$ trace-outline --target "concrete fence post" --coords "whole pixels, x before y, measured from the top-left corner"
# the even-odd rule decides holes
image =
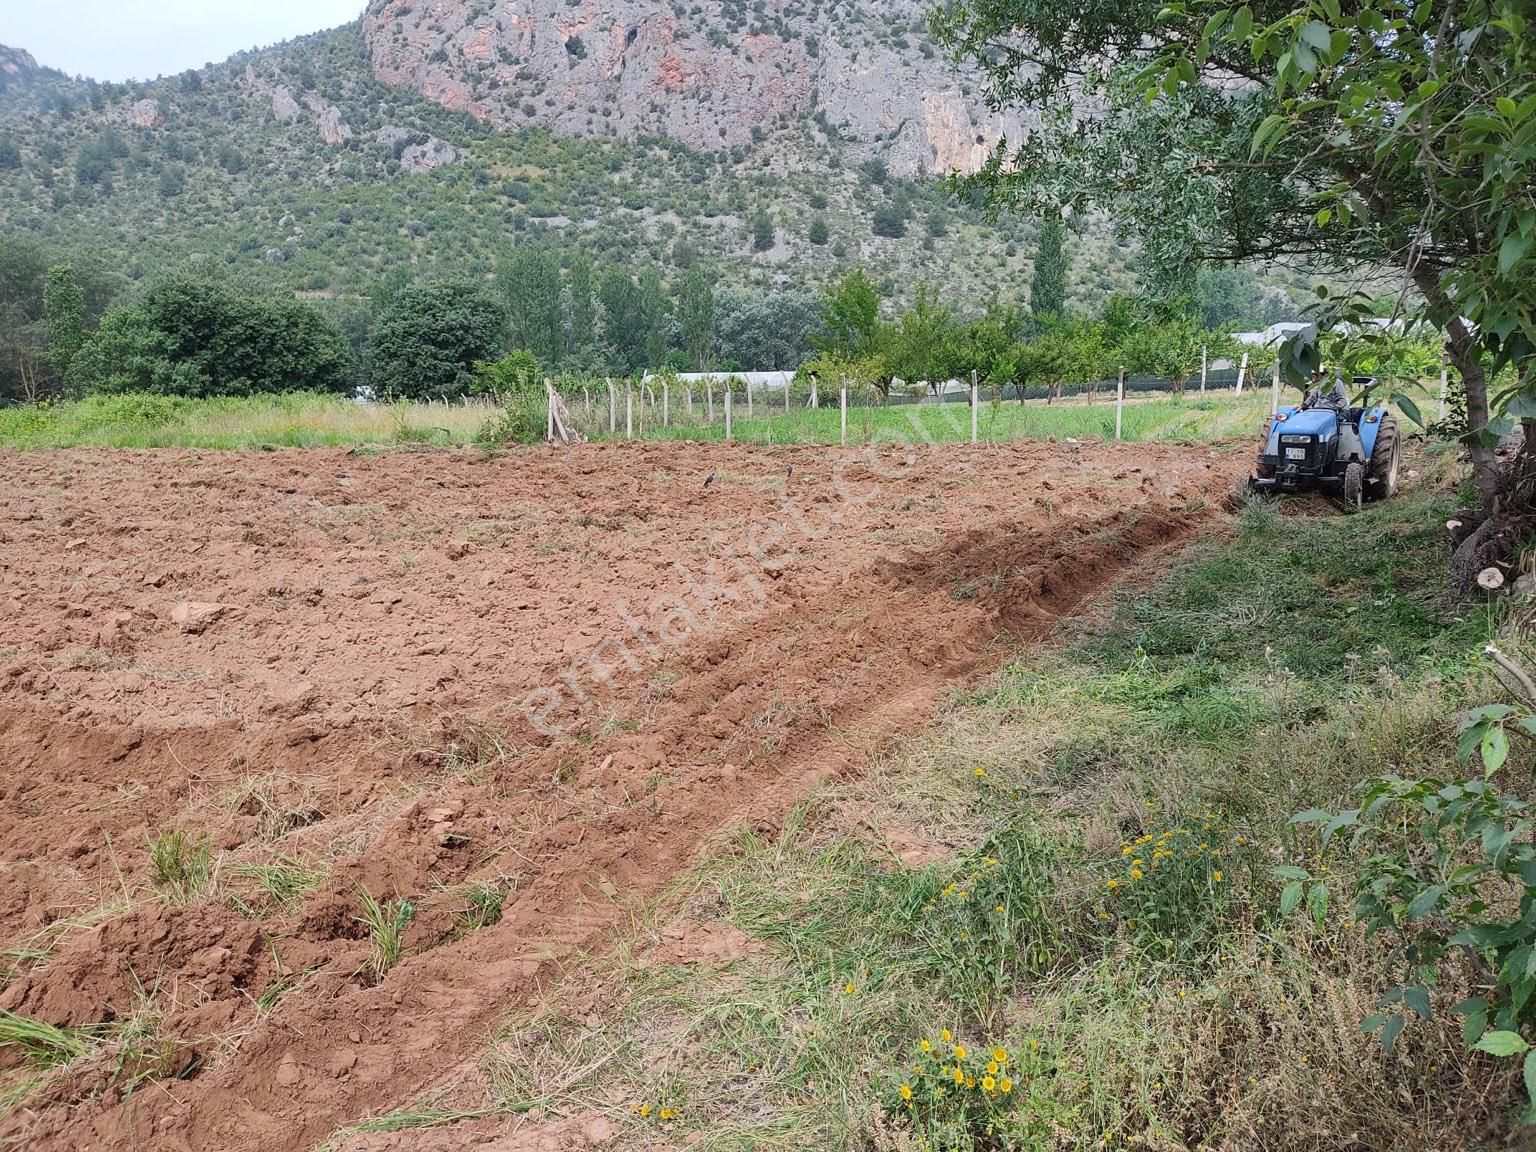
[[[1117,388],[1115,432],[1115,438],[1117,442],[1123,440],[1123,412],[1125,393],[1125,368],[1122,364],[1119,369],[1117,380]]]

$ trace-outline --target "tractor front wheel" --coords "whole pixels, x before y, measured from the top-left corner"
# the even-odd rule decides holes
[[[1365,495],[1373,501],[1392,498],[1398,491],[1400,465],[1398,425],[1394,417],[1389,415],[1382,418],[1372,453],[1365,491]]]
[[[1352,462],[1347,465],[1344,475],[1342,495],[1346,510],[1352,512],[1359,510],[1362,503],[1365,472],[1364,468],[1359,462]]]

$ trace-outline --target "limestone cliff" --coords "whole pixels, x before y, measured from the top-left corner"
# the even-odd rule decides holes
[[[1018,136],[1019,126],[986,110],[974,79],[958,72],[929,41],[922,20],[931,0],[713,0],[687,5],[615,0],[372,0],[362,20],[375,77],[504,128],[544,123],[558,134],[575,137],[660,135],[710,152],[748,144],[768,133],[814,118],[820,129],[886,161],[893,172],[907,176],[974,169],[1000,135]]]

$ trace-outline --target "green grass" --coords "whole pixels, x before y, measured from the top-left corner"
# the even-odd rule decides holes
[[[432,444],[444,446],[469,444],[492,413],[483,405],[400,404],[360,405],[344,397],[300,393],[196,400],[144,395],[103,396],[52,405],[0,408],[0,445],[26,449],[52,449],[87,446],[138,449],[177,447],[205,449],[299,448],[332,446]]]
[[[491,446],[505,440],[507,433],[543,435],[543,401],[505,418],[484,403],[360,405],[338,395],[288,394],[199,400],[143,395],[106,396],[50,405],[0,408],[0,445],[27,450],[90,447],[141,449],[172,447],[221,450],[354,446]],[[1126,404],[1123,434],[1130,441],[1203,442],[1259,436],[1268,410],[1268,394],[1262,391],[1235,397],[1226,392],[1185,398],[1134,399]],[[983,403],[978,416],[978,437],[987,444],[1027,439],[1114,438],[1114,404],[1102,397],[1094,405],[1074,396],[1057,403]],[[852,408],[848,416],[849,443],[878,441],[963,442],[970,438],[969,408],[963,404]],[[749,444],[838,444],[841,434],[837,408],[810,410],[801,396],[790,415],[758,404],[756,419],[746,419],[741,405],[733,415],[733,439]],[[644,440],[725,441],[723,410],[717,401],[715,422],[704,420],[702,403],[689,419],[681,397],[674,397],[671,426],[662,428],[659,408],[636,409],[636,437]],[[608,434],[606,401],[587,407],[579,396],[569,402],[577,427],[593,440],[624,439],[622,404],[617,435]]]
[[[1347,892],[1359,861],[1290,824],[1295,810],[1343,802],[1360,779],[1383,772],[1436,773],[1452,767],[1458,708],[1499,694],[1479,649],[1491,630],[1487,613],[1448,600],[1440,531],[1452,498],[1429,491],[1352,515],[1294,516],[1262,503],[1243,511],[1232,537],[1206,539],[1155,587],[1122,595],[1109,616],[949,700],[933,730],[845,782],[824,786],[774,833],[742,831],[690,875],[584,983],[613,990],[594,1013],[550,1012],[504,1031],[487,1058],[495,1104],[532,1101],[549,1110],[603,1109],[623,1127],[619,1147],[1005,1149],[1191,1148],[1381,1149],[1491,1145],[1507,1137],[1520,1099],[1515,1074],[1466,1052],[1448,1005],[1468,994],[1464,979],[1440,990],[1441,1014],[1410,1026],[1389,1056],[1359,1025],[1404,971],[1387,938],[1367,938],[1349,914]],[[668,923],[689,931],[742,931],[751,944],[724,965],[660,963],[646,953]],[[1327,880],[1329,903],[1281,916],[1275,865],[1300,862]],[[992,1048],[1004,1048],[1010,1089],[984,1089]]]

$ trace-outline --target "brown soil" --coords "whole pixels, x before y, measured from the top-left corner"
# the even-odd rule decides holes
[[[989,669],[1118,576],[1209,523],[1246,459],[1241,451],[1039,444],[887,454],[691,445],[593,446],[512,454],[95,452],[0,456],[0,946],[50,947],[50,955],[0,962],[0,1007],[63,1026],[124,1019],[146,1000],[162,1015],[163,1071],[124,1100],[112,1050],[53,1079],[0,1123],[0,1145],[37,1149],[309,1149],[344,1124],[401,1105],[484,1047],[490,1034],[692,862],[712,835],[742,821],[769,824],[818,778],[857,766],[870,748],[928,717],[946,687]],[[149,837],[169,827],[211,837],[220,871],[204,894],[179,907],[163,900],[149,867]],[[373,982],[358,889],[416,903],[402,963]],[[290,906],[262,900],[237,867],[282,856],[329,866],[324,882]],[[467,884],[510,890],[499,924],[466,930]],[[702,937],[663,945],[701,958],[748,943]],[[21,1074],[17,1054],[0,1048],[0,1085]],[[264,991],[298,973],[270,1012],[257,1009]]]

